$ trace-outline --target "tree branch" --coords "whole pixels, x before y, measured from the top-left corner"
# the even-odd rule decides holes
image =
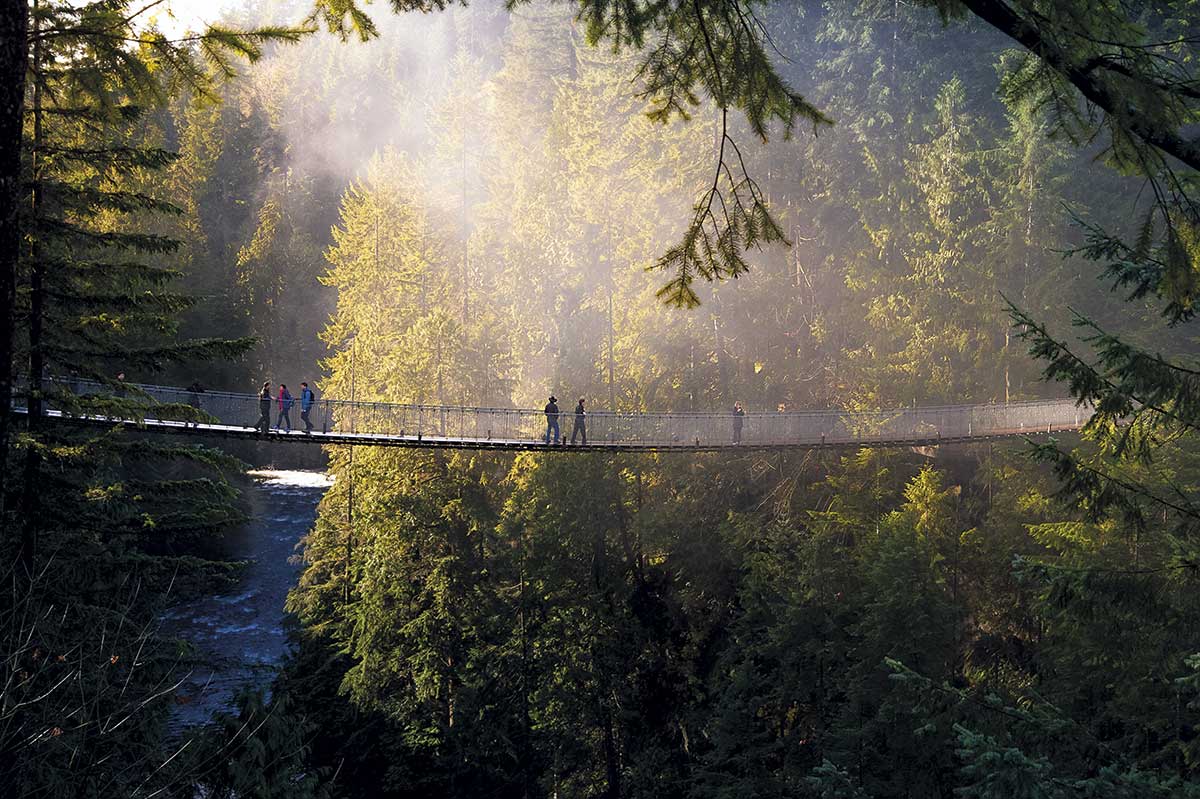
[[[1120,121],[1121,126],[1142,140],[1194,169],[1200,170],[1200,147],[1172,130],[1166,130],[1151,124],[1148,115],[1125,99],[1084,63],[1077,63],[1062,46],[1043,33],[1038,26],[1025,19],[1003,0],[960,0],[964,6],[978,17],[1020,44],[1066,78],[1091,103]]]

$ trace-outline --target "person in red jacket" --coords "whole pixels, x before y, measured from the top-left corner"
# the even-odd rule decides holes
[[[290,418],[289,414],[294,402],[292,397],[285,384],[281,384],[278,397],[279,414],[275,428],[278,430],[282,424],[286,432],[290,432]]]

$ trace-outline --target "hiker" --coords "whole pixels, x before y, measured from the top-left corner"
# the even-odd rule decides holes
[[[301,419],[305,425],[305,433],[310,433],[313,427],[309,418],[309,413],[315,403],[315,395],[306,382],[302,382],[300,399],[301,405]]]
[[[290,418],[289,414],[294,401],[285,384],[281,384],[278,396],[279,414],[275,427],[277,431],[282,423],[285,427],[285,431],[290,433]]]
[[[553,431],[553,443],[558,444],[560,439],[559,416],[559,409],[556,403],[556,397],[550,395],[548,404],[544,407],[547,423],[547,429],[544,438],[544,443],[548,445],[551,443],[551,436]]]
[[[258,429],[264,434],[269,431],[270,423],[270,417],[272,400],[270,387],[271,385],[269,381],[265,381],[259,393],[260,419],[255,423],[254,428]]]
[[[575,409],[575,416],[571,442],[573,446],[576,442],[576,438],[578,434],[582,434],[582,445],[587,446],[585,417],[586,413],[584,406],[584,398],[580,397],[577,405]]]
[[[200,394],[205,393],[205,389],[197,379],[187,389],[189,396],[189,404],[198,411],[201,409],[201,399]],[[191,424],[197,428],[199,425],[199,421],[193,421]],[[189,425],[185,422],[185,427]]]
[[[736,401],[733,410],[733,444],[740,444],[741,440],[744,419],[745,413],[740,401]]]

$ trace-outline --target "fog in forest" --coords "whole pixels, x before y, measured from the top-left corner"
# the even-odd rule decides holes
[[[350,340],[364,390],[377,400],[539,407],[547,393],[588,395],[619,408],[714,410],[740,399],[756,407],[865,407],[1008,399],[1045,393],[1013,353],[1001,294],[1057,313],[1072,284],[1061,280],[1062,250],[1073,242],[1064,205],[1083,216],[1127,214],[1129,207],[1104,202],[1113,176],[1047,133],[1035,110],[1003,104],[996,67],[1006,44],[997,33],[965,25],[945,31],[934,16],[903,9],[860,18],[810,4],[767,14],[782,72],[836,122],[761,144],[734,114],[734,134],[791,243],[750,250],[751,272],[726,285],[697,284],[703,306],[692,314],[664,308],[654,295],[670,275],[648,270],[679,237],[716,167],[717,114],[702,103],[689,122],[651,123],[636,72],[638,55],[587,46],[569,8],[547,2],[522,5],[510,14],[493,2],[436,14],[379,15],[377,40],[344,43],[328,33],[275,49],[231,86],[224,106],[181,108],[171,122],[184,155],[179,188],[195,197],[202,227],[189,250],[194,290],[223,299],[262,342],[249,363],[265,376],[321,374],[329,396],[349,396]],[[303,3],[231,16],[240,25],[302,18]],[[208,178],[196,185],[186,164],[221,152]],[[218,275],[243,288],[241,297],[204,282]]]

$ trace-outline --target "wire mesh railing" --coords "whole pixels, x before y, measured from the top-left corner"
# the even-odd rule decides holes
[[[567,410],[552,418],[540,410],[394,403],[294,397],[282,401],[276,393],[265,399],[257,395],[129,383],[122,402],[104,404],[114,396],[112,387],[88,380],[56,379],[47,383],[46,411],[59,415],[96,417],[137,422],[151,426],[202,427],[206,430],[310,437],[314,440],[343,439],[436,446],[533,446],[559,443],[618,448],[689,449],[922,443],[1027,434],[1077,428],[1086,422],[1091,412],[1070,399],[853,412],[835,410],[729,413],[634,413],[590,411],[582,418]]]

